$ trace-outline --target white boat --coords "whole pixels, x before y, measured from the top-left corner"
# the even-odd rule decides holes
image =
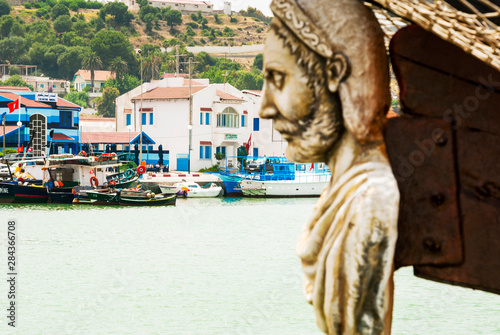
[[[253,197],[319,197],[330,179],[331,175],[329,172],[319,173],[300,172],[295,173],[295,178],[291,180],[241,180],[239,183],[240,188],[244,196]]]
[[[164,193],[171,194],[173,187],[177,188],[176,194],[180,196],[184,196],[190,198],[216,197],[221,193],[222,187],[216,185],[216,184],[212,183],[207,187],[202,187],[198,184],[193,182],[187,182],[183,183],[177,183],[172,186],[160,185],[159,186],[163,194]]]

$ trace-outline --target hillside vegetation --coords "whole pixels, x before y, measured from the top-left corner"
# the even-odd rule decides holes
[[[186,51],[185,46],[206,45],[229,45],[234,46],[248,44],[263,43],[270,19],[265,17],[259,11],[252,8],[233,16],[215,15],[204,16],[199,13],[184,15],[168,7],[160,10],[147,5],[147,1],[142,0],[140,11],[129,11],[123,3],[113,2],[103,5],[97,2],[86,2],[82,0],[45,0],[19,6],[11,7],[6,0],[0,0],[0,62],[9,64],[38,65],[38,75],[71,80],[76,72],[82,68],[92,70],[110,70],[116,74],[116,79],[110,80],[105,86],[115,89],[121,94],[139,85],[141,76],[141,57],[135,49],[141,49],[143,70],[142,75],[144,81],[157,79],[165,72],[173,72],[175,68],[175,59],[174,52],[162,52],[163,48],[180,45],[180,72],[186,72],[186,63],[191,56],[196,62],[194,76],[209,78],[213,83],[228,82],[240,89],[258,89],[262,88],[261,58],[257,60],[257,64],[245,69],[240,63],[213,57],[204,53],[195,56]],[[16,68],[11,65],[10,70],[15,72]]]

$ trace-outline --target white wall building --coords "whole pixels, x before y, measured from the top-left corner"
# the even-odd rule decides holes
[[[73,81],[74,87],[78,92],[82,91],[87,86],[92,86],[91,75],[91,70],[86,70],[81,69],[74,74]],[[114,74],[110,71],[100,70],[94,70],[94,90],[99,91],[103,86],[106,81],[111,78],[114,78]]]
[[[182,14],[196,13],[200,11],[204,14],[213,14],[214,10],[213,8],[213,4],[207,1],[185,0],[148,0],[148,4],[153,7],[162,8],[171,7],[171,9],[181,11]]]
[[[231,2],[227,1],[224,2],[223,13],[226,15],[232,15],[232,13]]]
[[[288,144],[287,141],[282,138],[280,133],[274,129],[273,120],[265,119],[260,119],[258,115],[262,100],[262,91],[246,90],[242,91],[246,98],[252,101],[254,105],[254,118],[259,118],[259,121],[254,121],[253,127],[251,149],[249,154],[253,154],[254,149],[257,149],[257,155],[270,157],[271,156],[284,156]]]
[[[192,81],[192,94],[193,94],[190,166],[191,172],[217,164],[214,156],[215,152],[224,152],[228,156],[237,156],[237,148],[245,144],[251,136],[251,146],[249,155],[281,155],[282,142],[271,143],[274,137],[279,135],[265,130],[268,125],[273,126],[270,120],[260,120],[258,116],[260,94],[243,93],[229,84],[209,84],[207,80],[197,79]],[[162,144],[164,150],[169,150],[169,165],[171,170],[185,170],[189,149],[189,80],[182,78],[168,78],[163,80],[144,84],[141,103],[141,88],[139,87],[117,98],[116,122],[118,132],[134,131],[144,131],[158,144]],[[236,161],[227,162],[234,165]]]

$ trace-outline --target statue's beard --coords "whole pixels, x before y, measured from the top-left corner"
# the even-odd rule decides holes
[[[344,128],[340,104],[338,97],[323,93],[320,97],[316,97],[315,101],[310,107],[310,112],[306,118],[297,122],[292,122],[284,118],[280,113],[274,119],[276,128],[288,142],[286,153],[287,158],[292,161],[301,163],[316,162],[327,162],[329,154],[338,142],[344,132]]]

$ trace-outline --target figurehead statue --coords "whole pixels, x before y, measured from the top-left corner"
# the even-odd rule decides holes
[[[323,192],[311,217],[300,236],[297,249],[304,271],[304,287],[307,299],[314,307],[318,327],[327,334],[390,334],[393,290],[394,253],[397,236],[397,226],[399,199],[397,184],[388,161],[383,136],[386,117],[390,102],[389,69],[382,31],[373,13],[358,0],[274,0],[271,5],[274,15],[264,52],[265,85],[260,117],[274,119],[274,126],[288,142],[286,154],[290,160],[298,162],[326,162],[332,173],[331,180]]]

